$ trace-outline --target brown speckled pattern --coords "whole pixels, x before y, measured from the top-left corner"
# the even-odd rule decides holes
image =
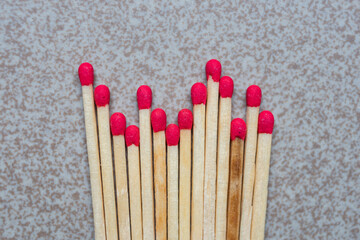
[[[223,74],[234,78],[235,86],[233,117],[245,117],[245,89],[252,84],[257,84],[263,89],[263,102],[260,108],[274,111],[275,126],[270,173],[266,239],[360,239],[360,123],[360,1],[245,1],[241,3],[234,1],[215,1],[211,3],[200,1],[97,1],[22,1],[2,0],[0,5],[0,239],[90,239],[94,236],[81,90],[77,74],[78,65],[85,60],[91,62],[95,70],[95,85],[107,84],[111,91],[111,112],[118,111],[124,112],[130,124],[138,124],[136,89],[142,84],[149,84],[153,89],[153,107],[163,107],[168,115],[168,123],[175,122],[180,108],[191,108],[190,87],[197,81],[205,82],[205,62],[216,57],[223,63]]]

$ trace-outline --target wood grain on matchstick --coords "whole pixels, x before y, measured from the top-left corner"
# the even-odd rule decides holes
[[[215,232],[217,240],[225,240],[226,238],[227,213],[228,193],[229,166],[230,146],[230,137],[231,115],[231,100],[234,86],[233,81],[229,76],[225,76],[220,79],[219,89],[220,91],[219,116],[218,146],[217,157],[217,163],[219,167],[217,169],[216,201],[216,215]]]
[[[179,194],[178,188],[179,190],[179,180],[178,176],[179,170],[178,145],[180,132],[178,126],[174,124],[170,124],[166,129],[167,153],[168,180],[168,185],[167,183],[168,189],[168,240],[177,240],[179,237],[179,216],[178,205],[179,207],[178,200]]]
[[[115,191],[113,172],[112,151],[110,131],[109,120],[109,107],[110,93],[108,88],[104,85],[100,85],[95,88],[94,94],[95,102],[97,106],[97,111],[99,134],[101,165],[103,189],[104,201],[105,216],[105,220],[106,232],[107,240],[112,240],[118,239],[117,220],[116,214]]]
[[[247,104],[246,117],[247,131],[247,135],[245,143],[245,148],[244,171],[243,178],[242,201],[241,216],[240,239],[245,240],[250,240],[252,209],[253,194],[255,175],[255,161],[257,141],[257,132],[258,122],[259,108],[261,101],[261,90],[257,85],[252,85],[247,89],[246,98]]]
[[[203,200],[204,166],[205,144],[205,107],[207,95],[207,91],[206,86],[202,83],[195,83],[191,89],[191,95],[193,106],[193,145],[192,149],[193,159],[192,184],[192,191],[191,214],[191,239],[203,239]]]
[[[205,164],[204,197],[204,231],[203,236],[204,240],[211,240],[215,239],[215,226],[216,192],[216,182],[217,166],[216,162],[217,158],[217,138],[218,116],[219,83],[221,72],[221,65],[219,61],[212,59],[206,65],[206,72],[208,85],[207,90],[208,90],[207,97],[206,113],[205,154]]]
[[[166,119],[166,114],[163,109],[157,108],[152,111],[151,116],[151,121],[153,129],[153,136],[154,158],[154,176],[155,198],[155,203],[156,235],[156,239],[161,240],[167,239],[167,185],[166,178],[166,141],[165,137]]]
[[[191,137],[191,132],[193,120],[193,115],[191,111],[187,109],[182,109],[178,115],[178,122],[180,130],[180,176],[179,203],[179,239],[184,240],[190,240],[190,217],[191,203],[190,205],[191,197]]]
[[[227,230],[227,240],[239,240],[240,227],[241,205],[242,178],[243,162],[244,145],[244,141],[246,134],[246,126],[245,121],[239,118],[235,118],[231,123],[231,143],[230,166],[229,189],[228,201]]]
[[[267,206],[268,184],[270,162],[271,152],[272,134],[274,123],[274,118],[271,112],[267,111],[262,111],[259,116],[258,127],[258,140],[256,160],[256,174],[254,191],[252,219],[251,234],[251,240],[263,240],[265,231],[266,210]]]
[[[130,198],[131,230],[132,240],[143,240],[142,217],[141,189],[140,170],[139,147],[139,130],[137,126],[132,125],[127,127],[125,133],[125,137],[127,148],[128,163],[129,177],[129,188]]]
[[[143,85],[138,88],[137,95],[137,100],[139,109],[139,113],[140,139],[140,150],[141,172],[142,201],[143,217],[143,233],[144,240],[155,240],[154,205],[153,180],[153,173],[152,150],[152,136],[150,114],[151,114],[152,92],[149,86]]]
[[[93,68],[91,64],[87,63],[84,63],[80,65],[78,72],[80,80],[82,86],[82,90],[84,111],[85,122],[86,138],[88,157],[89,166],[90,170],[90,177],[92,197],[93,215],[94,219],[95,237],[96,240],[106,240],[105,224],[104,211],[103,201],[102,184],[99,153],[98,142],[97,124],[96,119],[94,100],[93,91]]]
[[[116,112],[112,115],[110,119],[110,126],[113,137],[114,164],[115,170],[116,195],[117,203],[118,222],[119,234],[119,238],[122,240],[130,240],[131,238],[130,220],[128,186],[128,179],[126,158],[125,145],[125,140],[124,136],[126,125],[126,120],[125,116],[121,113]]]

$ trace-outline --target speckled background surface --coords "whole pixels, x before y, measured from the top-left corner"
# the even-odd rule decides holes
[[[179,1],[175,2],[135,1],[22,1],[2,0],[0,7],[0,239],[90,239],[94,236],[81,90],[77,74],[78,65],[85,60],[92,63],[96,73],[95,84],[107,84],[111,91],[111,112],[118,111],[124,112],[130,124],[137,124],[136,88],[142,84],[149,84],[153,89],[154,98],[153,107],[163,107],[168,115],[168,123],[176,121],[177,112],[184,107],[191,109],[190,88],[197,81],[205,82],[205,62],[214,57],[222,62],[224,75],[230,75],[235,81],[233,117],[245,117],[245,89],[252,84],[257,84],[264,90],[261,108],[273,111],[276,119],[270,173],[266,239],[360,239],[360,143],[360,1],[262,1],[236,3],[232,1]]]

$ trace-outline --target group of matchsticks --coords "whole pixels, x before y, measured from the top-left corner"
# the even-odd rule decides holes
[[[185,108],[178,113],[178,125],[167,124],[165,111],[159,108],[151,111],[152,99],[152,90],[146,85],[140,86],[137,91],[137,99],[139,111],[139,128],[134,125],[126,126],[125,116],[121,113],[115,113],[109,118],[110,90],[104,85],[98,85],[93,92],[93,67],[88,63],[81,64],[79,68],[79,76],[82,87],[88,157],[89,162],[95,232],[95,239],[131,239],[135,240],[170,239],[212,240],[217,239],[256,240],[264,238],[268,181],[272,135],[274,120],[272,113],[268,111],[259,112],[261,97],[261,89],[255,85],[250,86],[246,93],[246,122],[239,118],[231,119],[231,100],[234,86],[232,78],[225,76],[221,77],[221,63],[214,59],[207,62],[206,66],[207,88],[202,82],[195,83],[191,89],[191,97],[193,104],[193,112]]]

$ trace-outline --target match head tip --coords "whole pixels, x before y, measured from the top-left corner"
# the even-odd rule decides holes
[[[150,87],[146,85],[143,85],[139,87],[137,91],[137,98],[138,106],[140,110],[143,109],[147,109],[151,108],[152,102],[152,91]]]
[[[94,73],[93,66],[89,63],[85,62],[80,65],[78,69],[78,73],[81,85],[83,86],[92,85],[94,80]]]
[[[193,105],[202,104],[206,104],[207,94],[207,89],[205,85],[203,83],[199,82],[193,85],[191,89],[191,97]]]
[[[247,130],[246,124],[244,120],[240,118],[236,118],[232,120],[231,125],[231,140],[235,140],[235,138],[239,138],[243,140],[245,139]]]
[[[182,129],[190,129],[192,128],[193,120],[193,116],[192,112],[188,109],[182,109],[178,114],[178,120],[179,128]]]
[[[261,133],[272,134],[274,125],[274,118],[273,114],[269,111],[263,111],[259,114],[258,123],[258,133]]]
[[[247,88],[246,97],[247,106],[252,107],[259,107],[261,103],[261,99],[262,95],[261,89],[259,86],[255,85],[252,85]]]
[[[112,134],[112,135],[116,136],[120,135],[124,135],[126,127],[126,120],[125,116],[121,113],[119,112],[115,112],[110,118],[110,126]]]
[[[132,145],[139,146],[140,138],[139,128],[138,127],[134,125],[131,125],[127,127],[125,131],[125,138],[126,144],[128,147]]]
[[[151,114],[151,121],[152,127],[154,132],[164,131],[166,127],[166,114],[164,110],[160,108],[157,108],[153,110]]]
[[[100,85],[96,87],[94,91],[94,97],[96,105],[99,107],[108,105],[110,100],[110,93],[109,88],[105,85]]]
[[[231,78],[227,76],[223,76],[220,80],[219,86],[220,96],[223,98],[231,98],[233,94],[234,84],[232,78]]]
[[[206,65],[206,76],[208,81],[209,77],[210,76],[211,76],[214,82],[219,82],[221,74],[221,68],[222,70],[221,64],[218,60],[214,59],[212,59],[208,61]]]
[[[179,127],[175,124],[169,124],[166,129],[166,137],[167,145],[170,146],[174,146],[178,145],[180,136],[180,132]]]

